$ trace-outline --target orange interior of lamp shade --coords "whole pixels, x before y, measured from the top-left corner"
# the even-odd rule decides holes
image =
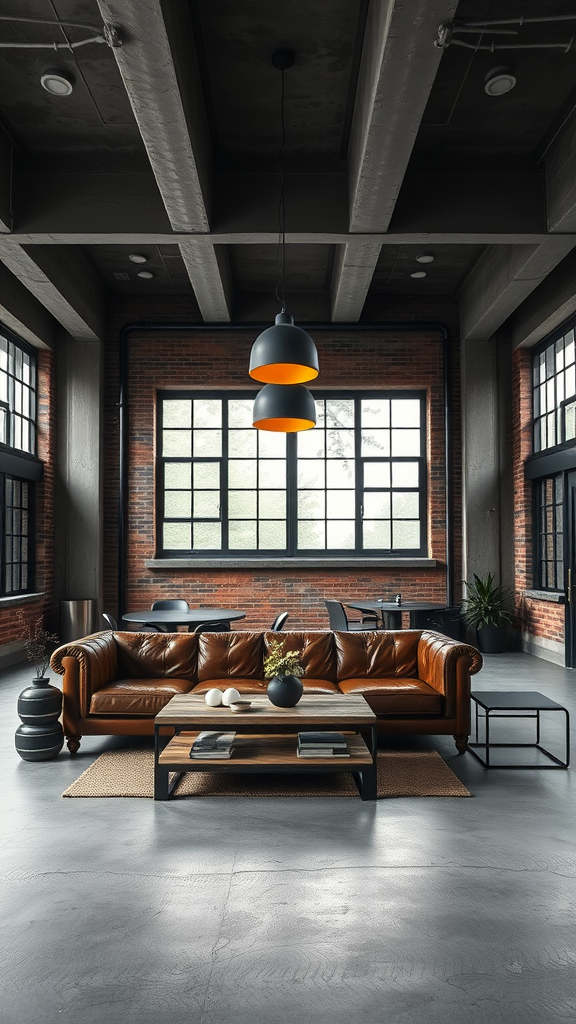
[[[318,371],[311,367],[293,363],[272,363],[254,368],[249,374],[252,378],[265,383],[286,384],[304,383],[318,376]]]
[[[308,419],[288,417],[280,418],[273,417],[255,421],[253,425],[258,429],[261,429],[280,432],[293,432],[310,429],[315,426],[314,421]]]

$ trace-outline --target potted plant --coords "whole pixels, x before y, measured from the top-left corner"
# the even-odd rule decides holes
[[[466,605],[464,615],[466,623],[476,629],[477,645],[482,653],[501,653],[505,648],[506,628],[512,621],[512,616],[507,607],[509,588],[496,583],[493,573],[489,573],[483,578],[474,573],[473,582],[464,581],[467,590]]]
[[[302,697],[303,689],[301,678],[304,674],[304,670],[301,660],[301,653],[296,650],[284,651],[285,640],[279,640],[271,639],[269,643],[269,653],[264,659],[263,665],[265,678],[270,680],[267,689],[268,698],[277,707],[294,707]]]
[[[56,756],[62,748],[64,739],[62,727],[59,721],[62,705],[62,694],[59,688],[50,684],[49,679],[45,674],[48,668],[51,654],[59,639],[56,635],[44,629],[42,616],[29,623],[20,610],[19,616],[22,628],[22,634],[27,658],[35,668],[35,675],[30,686],[19,695],[17,709],[22,722],[16,731],[15,742],[17,752],[24,760],[31,761],[47,760]]]

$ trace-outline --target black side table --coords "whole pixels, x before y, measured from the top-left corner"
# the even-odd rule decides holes
[[[468,744],[469,752],[486,768],[511,768],[518,769],[541,768],[568,768],[570,757],[570,733],[569,714],[566,708],[537,691],[476,691],[470,695],[475,705],[475,742]],[[536,741],[531,743],[490,743],[490,720],[497,717],[527,718],[536,720]],[[561,760],[541,745],[540,738],[541,728],[540,713],[558,711],[565,715],[565,761]],[[533,764],[513,764],[491,763],[491,750],[498,747],[516,748],[525,747],[537,749],[554,763],[541,765]],[[485,742],[479,742],[479,708],[484,709],[485,729]],[[484,758],[478,755],[474,748],[484,748]]]

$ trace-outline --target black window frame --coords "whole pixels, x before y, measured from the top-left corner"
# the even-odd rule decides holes
[[[21,596],[36,591],[36,484],[43,477],[43,463],[37,458],[38,371],[36,350],[26,342],[0,323],[0,334],[13,348],[26,354],[30,362],[32,379],[30,384],[6,370],[8,381],[8,400],[0,399],[0,406],[4,413],[8,427],[7,442],[0,442],[0,597],[8,598]],[[13,443],[15,439],[14,423],[18,415],[30,424],[29,436],[33,438],[32,451],[18,447]],[[14,396],[17,383],[27,387],[31,395],[30,410],[32,415],[25,415],[23,410],[17,410],[15,400],[11,406],[10,398]],[[14,587],[13,566],[19,567],[20,586]],[[8,497],[11,492],[21,495],[16,504]],[[26,508],[21,499],[24,492],[27,496]],[[26,529],[21,525],[26,520]]]
[[[576,367],[576,318],[572,317],[534,348],[532,352],[530,385],[531,389],[532,433],[532,450],[535,456],[554,451],[565,445],[575,444],[573,438],[566,439],[565,433],[566,415],[566,407],[576,401],[576,379],[575,390],[569,394],[563,393],[563,397],[559,398],[559,381],[561,374],[563,386],[566,381],[566,366],[564,358],[567,338],[571,337],[574,347],[574,366]],[[544,418],[554,416],[555,424],[555,440],[553,445],[541,445],[542,433],[541,425]],[[544,353],[550,353],[550,361],[553,365],[553,372],[546,372],[545,380],[536,382],[537,365]],[[554,399],[551,408],[546,407],[546,412],[542,413],[540,405],[540,389],[542,385],[551,386],[554,392]],[[562,368],[557,368],[556,349],[561,340],[563,349]],[[570,375],[576,377],[576,368]],[[568,365],[572,368],[573,362]]]
[[[159,389],[156,394],[155,514],[156,558],[187,559],[217,558],[235,560],[260,558],[281,560],[306,558],[317,560],[336,557],[391,558],[419,558],[428,556],[427,390],[423,388],[333,391],[314,389],[315,400],[353,399],[355,403],[355,485],[353,489],[355,496],[355,547],[341,548],[296,548],[298,516],[297,487],[297,434],[286,434],[287,543],[285,548],[232,549],[225,545],[225,535],[220,548],[189,550],[163,547],[164,503],[164,465],[168,462],[194,462],[193,457],[164,457],[162,453],[163,419],[163,400],[218,399],[223,401],[223,437],[228,431],[228,400],[254,400],[254,391],[198,390],[188,388],[175,390]],[[389,491],[418,491],[419,548],[363,547],[361,543],[364,466],[369,462],[386,461],[418,463],[418,487],[402,488],[389,486]],[[420,452],[418,456],[360,456],[361,430],[357,414],[361,400],[378,399],[417,399],[420,403]],[[228,458],[226,441],[221,456],[213,458],[203,456],[200,461],[214,461],[222,464],[223,470],[220,481],[220,522],[228,522]],[[183,522],[192,521],[192,514],[190,518],[182,517]]]
[[[536,589],[555,593],[564,591],[564,473],[560,472],[539,478],[534,481],[533,504],[534,537],[533,552],[533,571],[534,585]],[[551,501],[546,493],[550,487],[552,491]]]

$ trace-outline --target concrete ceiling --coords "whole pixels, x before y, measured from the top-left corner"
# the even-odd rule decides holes
[[[440,296],[459,299],[464,339],[486,340],[512,316],[517,333],[519,309],[540,286],[561,276],[576,240],[576,19],[573,0],[543,0],[537,5],[509,0],[285,0],[18,0],[0,0],[0,45],[0,62],[0,319],[35,343],[49,342],[61,326],[79,339],[101,338],[109,298],[115,294],[190,296],[206,323],[266,319],[275,311],[281,169],[284,178],[287,303],[297,320],[360,321],[367,295]],[[512,92],[493,98],[484,91],[485,76],[496,66],[509,65],[518,81]],[[71,75],[75,86],[70,96],[52,97],[39,85],[42,72],[55,66]],[[466,32],[473,20],[556,18],[556,21],[499,26],[516,35],[495,34],[490,27]],[[294,66],[282,74],[270,62],[276,49],[293,50]],[[436,46],[440,24],[449,26],[442,46]],[[284,144],[282,149],[281,92],[284,80]],[[141,265],[128,259],[134,252],[148,257]],[[431,263],[418,263],[421,254],[433,255]]]

